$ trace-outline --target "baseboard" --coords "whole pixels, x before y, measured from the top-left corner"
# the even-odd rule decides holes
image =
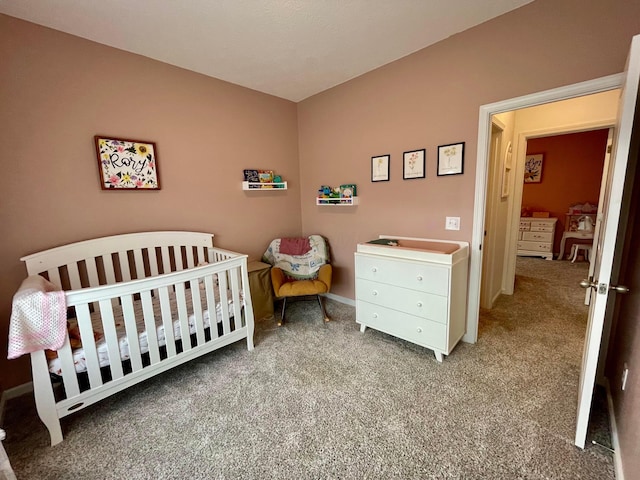
[[[33,391],[33,382],[28,382],[21,385],[5,390],[0,397],[0,425],[2,425],[4,420],[5,406],[7,401],[31,392]]]
[[[605,379],[606,394],[609,413],[612,442],[612,446],[614,451],[614,462],[615,476],[616,480],[624,480],[624,475],[622,466],[622,462],[620,454],[619,441],[616,421],[612,398],[608,379]]]
[[[331,293],[328,293],[324,294],[325,297],[338,302],[352,306],[356,306],[355,300],[345,297],[337,295]]]

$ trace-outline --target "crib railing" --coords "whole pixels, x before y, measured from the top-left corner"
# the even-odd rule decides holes
[[[103,253],[107,244],[100,239],[74,244],[76,249],[61,247],[23,258],[29,274],[44,273],[57,285],[68,283],[70,290],[65,292],[67,306],[75,315],[86,360],[88,387],[82,388],[75,368],[73,351],[68,335],[63,347],[57,351],[64,390],[64,398],[56,400],[49,378],[48,362],[44,350],[31,353],[34,388],[39,415],[51,433],[52,445],[62,441],[59,419],[154,375],[246,337],[249,351],[253,349],[253,316],[247,270],[247,256],[211,247],[212,235],[195,233],[192,245],[184,245],[185,232],[153,232],[153,238],[147,234],[123,235],[128,246],[111,255]],[[100,366],[91,315],[98,311],[109,358],[109,367]],[[121,359],[121,347],[116,330],[114,308],[121,308],[129,355],[124,367]],[[161,348],[156,333],[156,320],[153,306],[154,298],[159,305],[159,320],[164,328],[165,346]],[[143,354],[139,345],[138,319],[147,332],[148,352]],[[192,312],[195,331],[190,333],[188,309]],[[179,323],[180,341],[174,335],[174,319]],[[121,241],[120,237],[107,237],[112,248],[114,240]],[[140,302],[142,308],[136,313],[133,302]],[[171,306],[169,298],[175,294],[175,307]],[[209,328],[205,324],[205,310],[209,315]],[[216,305],[221,306],[219,323]],[[187,305],[189,295],[192,303]]]
[[[114,300],[122,308],[132,374],[161,363],[161,354],[156,333],[156,322],[152,304],[152,292],[158,296],[166,341],[166,359],[177,355],[173,321],[178,318],[181,337],[182,352],[187,352],[219,337],[216,314],[216,305],[221,305],[222,327],[222,336],[228,335],[243,327],[240,292],[245,287],[241,281],[240,262],[230,259],[181,272],[176,272],[151,278],[113,285],[67,292],[67,306],[75,309],[82,344],[86,357],[88,379],[92,390],[102,386],[103,382],[91,318],[90,305],[95,303],[99,305],[102,329],[109,356],[111,381],[118,381],[125,376],[121,360],[121,351],[113,311]],[[66,343],[58,352],[67,399],[79,395],[80,391],[70,341]],[[147,333],[149,365],[143,367],[143,355],[140,348],[136,314],[133,307],[134,297],[139,295],[144,323]],[[186,288],[191,292],[193,314],[195,318],[195,339],[191,342],[187,311]],[[210,316],[209,340],[206,340],[202,302],[203,299]],[[170,307],[169,294],[176,295],[175,312]],[[204,282],[205,298],[200,298],[199,282]],[[234,307],[230,313],[226,306],[230,304]],[[232,326],[230,318],[235,319]],[[231,290],[231,299],[227,294]],[[217,281],[218,289],[214,288]]]

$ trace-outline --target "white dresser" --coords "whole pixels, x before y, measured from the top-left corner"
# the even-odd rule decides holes
[[[360,324],[362,333],[369,327],[434,350],[437,361],[442,362],[443,354],[449,354],[465,333],[466,319],[467,281],[469,247],[467,242],[444,241],[383,235],[379,238],[394,240],[397,245],[392,246],[368,243],[358,244],[355,255],[356,297],[356,322]]]
[[[553,260],[553,245],[555,229],[557,218],[544,218],[522,217],[520,219],[518,240],[517,247],[517,256],[540,256],[548,260]]]

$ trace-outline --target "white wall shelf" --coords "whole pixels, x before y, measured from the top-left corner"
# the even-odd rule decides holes
[[[356,195],[356,197],[344,198],[326,198],[316,197],[316,205],[327,206],[353,206],[359,204],[359,199]]]
[[[282,182],[275,183],[271,182],[272,183],[266,183],[254,182],[242,181],[243,190],[262,190],[277,191],[284,190],[288,189],[286,181]]]

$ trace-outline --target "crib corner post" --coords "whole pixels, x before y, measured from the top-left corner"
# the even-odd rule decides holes
[[[242,263],[241,269],[243,296],[244,294],[244,309],[245,323],[247,331],[247,347],[250,352],[254,349],[254,345],[253,338],[255,326],[255,322],[253,310],[253,306],[248,275],[248,269],[246,255]]]
[[[44,350],[31,352],[31,360],[34,395],[37,411],[40,418],[49,432],[52,446],[62,442],[63,438],[60,422],[57,412],[55,398],[49,374],[47,361]]]

